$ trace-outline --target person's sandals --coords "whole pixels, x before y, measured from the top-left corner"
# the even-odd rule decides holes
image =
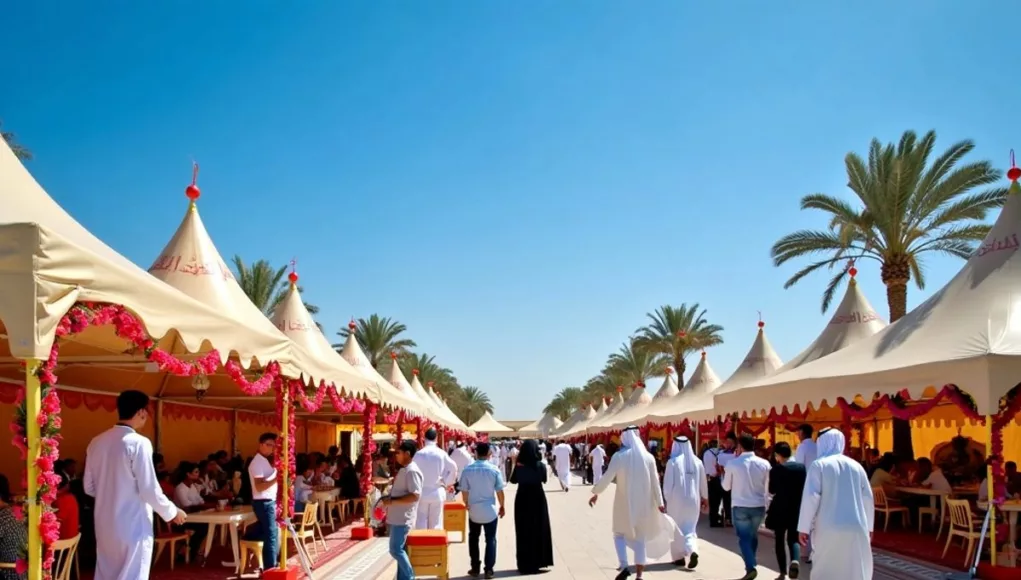
[[[793,580],[799,579],[800,568],[800,564],[796,561],[790,563],[787,575]]]
[[[630,572],[629,568],[620,569],[614,580],[625,580],[630,576]]]
[[[699,561],[698,553],[692,553],[689,558],[687,566],[688,569],[691,570],[695,569],[698,565]]]

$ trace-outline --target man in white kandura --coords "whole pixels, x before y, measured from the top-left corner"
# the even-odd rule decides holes
[[[449,455],[437,446],[438,432],[433,428],[429,428],[425,434],[425,442],[423,448],[414,454],[412,460],[423,474],[423,488],[418,504],[415,529],[442,529],[443,506],[446,500],[447,488],[452,488],[459,472],[456,465]]]
[[[593,485],[598,484],[602,478],[603,468],[606,456],[605,450],[603,448],[602,444],[597,444],[592,449],[589,455],[591,461],[593,478]]]
[[[613,532],[615,548],[619,563],[619,571],[614,580],[624,580],[630,575],[627,553],[629,545],[633,551],[636,568],[636,579],[641,580],[648,560],[662,558],[668,551],[677,526],[666,514],[655,459],[644,446],[637,427],[630,426],[621,434],[621,449],[613,455],[603,479],[593,487],[589,505],[594,507],[600,494],[604,492],[612,482],[616,481],[613,509]]]
[[[824,429],[819,434],[817,444],[818,454],[808,471],[802,501],[798,527],[801,544],[807,544],[810,532],[815,556],[812,571],[813,578],[840,580],[870,580],[873,576],[873,556],[871,548],[871,539],[874,522],[874,500],[868,476],[861,464],[843,455],[845,440],[843,433],[836,429]]]
[[[553,449],[556,473],[563,491],[568,492],[570,488],[571,462],[572,454],[572,449],[570,445],[564,442],[559,442]]]
[[[152,461],[153,449],[150,440],[136,432],[147,422],[149,397],[140,391],[124,391],[117,397],[118,423],[92,440],[87,449],[87,460],[83,481],[85,493],[95,498],[94,518],[96,523],[104,532],[97,534],[95,580],[136,580],[149,577],[153,545],[153,510],[168,523],[183,524],[186,516],[161,490]]]
[[[687,557],[687,569],[695,569],[698,563],[697,525],[701,511],[708,511],[708,484],[703,464],[695,455],[688,438],[684,436],[674,438],[671,450],[671,456],[664,471],[663,492],[668,514],[674,520],[678,529],[671,547],[671,552],[675,565],[684,566]]]
[[[456,479],[454,485],[456,494],[460,492],[459,485],[460,476],[464,469],[474,461],[468,449],[463,441],[458,441],[454,450],[450,455],[457,469]]]

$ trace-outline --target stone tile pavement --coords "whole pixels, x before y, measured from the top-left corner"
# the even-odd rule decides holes
[[[535,577],[544,580],[605,580],[614,578],[616,562],[611,536],[612,490],[603,495],[595,508],[588,508],[589,486],[574,485],[568,493],[563,492],[553,482],[546,488],[554,537],[554,566],[545,574]],[[645,572],[645,579],[686,578],[693,580],[733,580],[742,576],[744,572],[733,529],[710,529],[706,520],[700,527],[700,566],[694,571],[680,570],[667,563],[652,564]],[[509,485],[507,496],[507,517],[499,522],[496,578],[517,578],[513,518],[514,489]],[[902,562],[887,555],[877,555],[876,580],[935,580],[943,577],[942,571]],[[389,580],[395,578],[396,569],[384,550],[372,545],[371,551],[379,555],[374,563],[366,562],[367,558],[351,558],[359,561],[357,573],[351,570],[331,574],[321,580],[371,580],[375,578]],[[759,549],[759,579],[772,580],[778,576],[771,536],[761,535]],[[466,544],[452,543],[449,549],[451,580],[468,579],[469,559]],[[811,580],[811,565],[803,567],[801,578]],[[376,540],[381,544],[386,540]]]

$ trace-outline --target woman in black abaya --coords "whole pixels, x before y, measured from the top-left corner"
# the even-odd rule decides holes
[[[517,485],[514,508],[517,568],[520,574],[527,575],[540,573],[542,569],[553,565],[553,550],[551,529],[546,498],[543,485],[547,479],[547,472],[542,460],[537,443],[533,440],[525,440],[522,445],[510,482]]]

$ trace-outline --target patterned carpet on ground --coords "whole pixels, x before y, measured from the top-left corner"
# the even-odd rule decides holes
[[[225,580],[237,577],[233,568],[223,566],[222,562],[233,558],[229,544],[221,546],[218,536],[214,541],[207,563],[204,567],[194,563],[186,565],[181,558],[176,562],[174,570],[170,569],[168,556],[164,553],[158,562],[154,563],[150,576],[151,580]],[[351,538],[351,529],[353,525],[346,526],[326,535],[326,551],[322,549],[322,544],[317,541],[318,556],[309,548],[310,554],[313,558],[312,569],[316,570],[344,554],[359,543]],[[294,544],[290,541],[288,550],[290,565],[301,567],[294,549]],[[86,564],[83,560],[82,580],[93,580],[92,565],[88,566],[89,570],[84,569]],[[248,573],[241,578],[256,578],[254,573],[250,567]]]
[[[967,568],[965,561],[965,550],[961,543],[960,538],[955,538],[946,554],[945,559],[942,555],[946,542],[946,533],[937,541],[935,530],[924,530],[922,534],[918,533],[917,529],[908,529],[896,528],[891,525],[890,529],[884,533],[878,525],[873,537],[873,546],[877,548],[918,560],[947,567],[956,570],[963,570]]]

